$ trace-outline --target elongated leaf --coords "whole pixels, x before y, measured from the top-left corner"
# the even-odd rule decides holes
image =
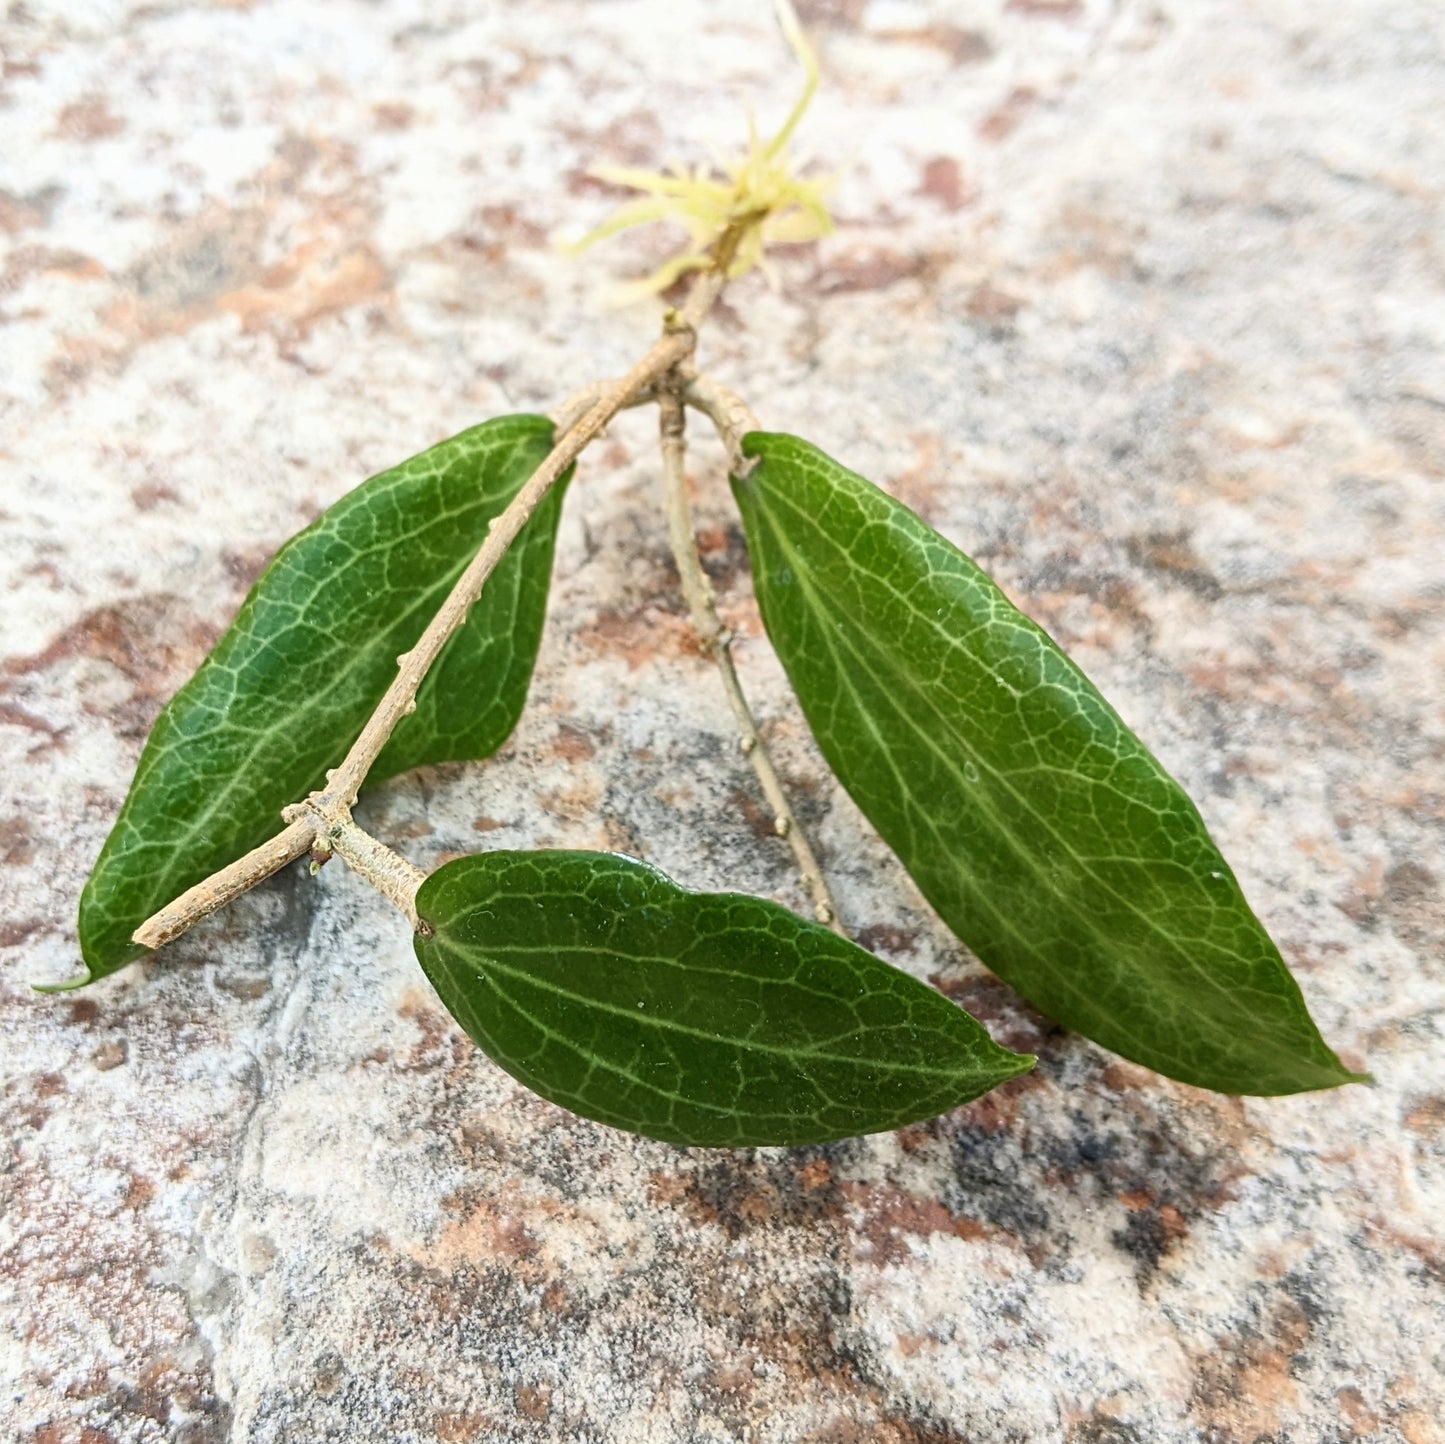
[[[1193,804],[1074,664],[971,561],[906,508],[796,437],[754,433],[743,444],[759,465],[734,487],[744,518],[762,616],[828,762],[951,928],[984,962],[1043,1011],[1128,1058],[1188,1082],[1230,1093],[1281,1094],[1356,1081],[1322,1040],[1275,945],[1254,916]]]
[[[280,808],[305,796],[343,756],[396,673],[398,655],[410,649],[499,514],[551,448],[552,424],[542,417],[514,416],[479,425],[360,485],[282,548],[250,593],[230,629],[157,720],[141,758],[130,792],[81,899],[80,938],[91,980],[114,971],[146,952],[130,935],[152,912],[278,830]],[[370,776],[375,782],[422,763],[485,757],[506,740],[522,710],[541,635],[562,491],[559,485],[524,529],[422,686],[416,713],[401,722]]]
[[[955,1107],[1031,1067],[1033,1060],[997,1047],[978,1023],[941,995],[844,939],[770,902],[737,894],[691,894],[651,867],[617,855],[581,852],[496,852],[450,862],[425,881],[416,902],[433,935],[416,937],[417,956],[443,1001],[471,1037],[512,1076],[543,1096],[589,1118],[667,1141],[702,1146],[800,1144],[895,1128]]]

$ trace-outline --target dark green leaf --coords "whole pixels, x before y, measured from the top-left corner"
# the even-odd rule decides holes
[[[743,443],[758,465],[733,486],[743,513],[762,615],[827,761],[950,927],[995,971],[1046,1013],[1129,1058],[1187,1082],[1231,1093],[1280,1094],[1356,1081],[1324,1043],[1276,947],[1256,919],[1191,801],[1066,655],[966,557],[903,506],[801,440],[758,432]]]
[[[411,648],[499,514],[551,448],[553,427],[542,417],[514,416],[479,425],[360,485],[279,550],[213,652],[159,716],[140,760],[130,792],[82,897],[79,935],[91,979],[114,971],[144,953],[130,935],[152,912],[279,829],[281,808],[322,784],[325,770],[340,761],[396,673],[397,657]],[[523,707],[542,631],[562,489],[559,485],[524,529],[423,685],[415,714],[403,720],[370,775],[375,782],[422,763],[485,757],[506,740]]]
[[[451,862],[426,879],[416,901],[433,934],[416,940],[417,957],[448,1009],[489,1056],[530,1089],[584,1116],[666,1141],[699,1146],[792,1145],[887,1130],[954,1108],[1031,1067],[1033,1060],[998,1048],[977,1022],[938,993],[848,941],[769,902],[737,894],[689,894],[652,867],[612,854],[576,852],[496,852]]]

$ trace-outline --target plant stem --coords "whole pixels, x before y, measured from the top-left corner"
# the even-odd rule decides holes
[[[430,930],[419,920],[416,909],[416,894],[427,874],[361,828],[349,815],[327,818],[310,801],[286,809],[286,816],[293,818],[309,817],[315,829],[313,856],[320,860],[333,853],[341,857],[353,871],[395,905],[407,918],[414,930],[428,934]]]
[[[580,422],[616,383],[609,381],[594,382],[568,397],[565,401],[548,413],[559,435],[564,435]],[[621,409],[629,409],[653,403],[656,399],[655,386],[649,385],[636,393]]]
[[[686,379],[686,385],[682,392],[683,401],[709,418],[723,443],[728,455],[730,474],[742,478],[756,465],[756,460],[744,457],[741,448],[742,439],[748,432],[760,429],[757,419],[738,394],[723,386],[708,375],[680,367]]]
[[[679,376],[677,389],[658,388],[663,475],[670,539],[684,594],[703,653],[714,658],[740,731],[740,748],[750,760],[774,815],[775,831],[789,843],[819,921],[846,937],[820,865],[792,809],[741,686],[731,652],[732,635],[718,614],[714,592],[700,562],[685,477],[685,413],[681,393],[688,383]]]
[[[203,919],[251,889],[308,851],[315,837],[315,822],[308,817],[291,822],[283,831],[187,891],[153,915],[134,932],[133,941],[152,949],[160,948],[188,931]]]
[[[587,410],[565,433],[504,511],[492,521],[487,538],[413,648],[398,659],[398,673],[341,764],[328,773],[326,787],[282,812],[289,825],[278,835],[195,886],[145,921],[133,934],[133,940],[153,949],[171,941],[308,850],[326,828],[351,823],[350,810],[370,769],[401,719],[415,710],[416,692],[449,640],[461,626],[514,539],[568,467],[619,412],[694,353],[698,329],[720,296],[741,240],[761,216],[746,216],[734,222],[717,240],[710,267],[696,275],[685,306],[664,316],[664,334],[625,376],[600,388]],[[397,903],[415,924],[414,902],[409,910],[404,901]],[[349,863],[346,847],[339,844],[333,849]]]

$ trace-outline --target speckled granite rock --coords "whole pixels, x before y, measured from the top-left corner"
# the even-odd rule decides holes
[[[640,352],[656,318],[594,305],[610,266],[651,264],[663,238],[573,264],[549,245],[608,209],[586,166],[698,156],[737,140],[744,95],[770,120],[794,91],[763,3],[159,3],[28,0],[0,20],[0,416],[0,866],[4,1132],[0,1195],[0,1435],[30,1444],[184,1441],[1065,1441],[1080,1444],[1445,1440],[1444,673],[1445,308],[1442,304],[1445,46],[1435,0],[1113,0],[816,0],[806,7],[828,74],[806,141],[840,173],[838,237],[781,261],[782,294],[739,284],[703,358],[775,427],[798,430],[893,489],[982,560],[1079,658],[1198,799],[1332,1040],[1379,1085],[1267,1103],[1209,1096],[1121,1064],[1027,1011],[953,942],[821,767],[759,631],[714,445],[694,455],[708,553],[768,727],[859,937],[976,1010],[1005,1042],[1040,1052],[1038,1072],[937,1123],[830,1148],[745,1155],[679,1152],[582,1123],[523,1093],[469,1046],[429,994],[394,915],[340,870],[282,877],[158,961],[76,996],[40,999],[26,985],[75,971],[74,905],[156,711],[216,637],[270,550],[358,479],[488,414],[542,406]],[[423,864],[486,845],[612,846],[647,856],[691,885],[737,886],[800,902],[682,617],[658,513],[649,419],[624,419],[573,488],[534,706],[494,763],[424,771],[377,792],[365,820]]]

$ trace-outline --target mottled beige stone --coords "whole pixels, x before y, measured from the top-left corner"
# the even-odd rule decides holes
[[[739,141],[745,96],[769,124],[796,87],[764,3],[138,2],[28,0],[0,18],[0,1082],[0,1435],[28,1444],[431,1440],[1159,1444],[1440,1444],[1445,1413],[1445,846],[1445,303],[1444,40],[1435,0],[988,0],[812,0],[826,84],[803,140],[838,175],[838,235],[735,287],[701,357],[774,428],[796,430],[893,490],[978,557],[1079,659],[1196,797],[1332,1041],[1379,1083],[1330,1095],[1241,1103],[1163,1081],[1047,1024],[986,975],[945,932],[819,762],[760,632],[715,445],[692,456],[705,547],[757,706],[855,935],[1041,1055],[1039,1071],[936,1123],[821,1150],[689,1154],[585,1124],[524,1093],[469,1046],[428,991],[396,916],[341,869],[284,875],[157,960],[77,995],[41,999],[27,985],[75,972],[74,906],[156,712],[220,632],[271,550],[359,479],[489,414],[544,407],[641,353],[656,316],[594,303],[618,271],[654,265],[669,242],[647,235],[576,264],[549,244],[599,221],[612,202],[586,167],[698,158]],[[682,613],[660,511],[651,417],[621,419],[572,488],[533,706],[494,762],[427,770],[379,790],[361,818],[420,864],[487,846],[610,846],[641,854],[688,882],[804,901]]]

